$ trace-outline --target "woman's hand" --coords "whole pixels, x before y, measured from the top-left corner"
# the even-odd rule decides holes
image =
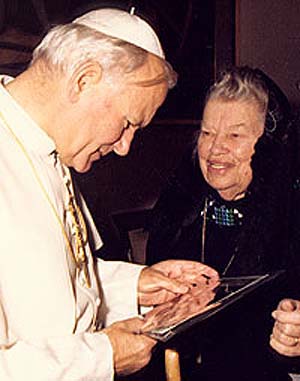
[[[142,328],[142,332],[147,332],[156,329],[169,327],[178,323],[186,320],[204,311],[209,309],[208,303],[214,299],[216,293],[207,285],[201,285],[198,287],[191,288],[188,293],[178,296],[170,301],[155,307],[144,316],[144,324]]]
[[[165,260],[167,261],[160,262],[150,267],[145,268],[141,273],[138,286],[139,304],[145,306],[158,305],[169,301],[180,295],[188,293],[192,289],[200,288],[205,286],[206,290],[215,288],[219,282],[219,278],[218,274],[214,269],[199,262],[184,260]]]
[[[296,356],[300,356],[300,301],[291,299],[283,299],[279,304],[276,311],[275,310],[272,314],[275,320],[275,322],[270,340],[270,346],[274,349],[279,353],[283,355],[291,357]]]

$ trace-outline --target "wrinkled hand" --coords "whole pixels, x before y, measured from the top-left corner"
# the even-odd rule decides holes
[[[219,277],[217,272],[208,266],[198,262],[186,260],[166,260],[144,269],[141,273],[138,286],[139,303],[145,306],[158,305],[169,301],[178,296],[186,293],[192,288],[199,286],[205,286],[214,289],[219,282]]]
[[[276,311],[275,310],[272,314],[275,320],[275,322],[270,340],[271,347],[281,354],[287,356],[291,357],[300,355],[300,301],[295,300],[291,299],[283,299],[279,304]]]
[[[209,285],[200,285],[200,286],[191,288],[186,294],[179,296],[168,302],[158,306],[153,309],[145,315],[144,320],[145,322],[142,328],[142,332],[147,332],[156,329],[169,327],[192,317],[203,311],[209,302],[214,299],[215,293]]]
[[[151,358],[151,354],[152,349],[156,343],[156,341],[141,334],[139,334],[143,323],[142,319],[137,318],[130,319],[115,323],[101,331],[106,333],[110,340],[113,349],[114,359],[114,365],[116,374],[121,375],[127,375],[137,371],[147,365]]]

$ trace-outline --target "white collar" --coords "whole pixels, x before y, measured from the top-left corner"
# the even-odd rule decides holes
[[[4,75],[0,75],[0,111],[5,121],[28,150],[44,156],[48,156],[55,151],[55,144],[45,131],[36,124],[26,112],[13,98],[5,88],[5,84],[13,80],[14,78]]]

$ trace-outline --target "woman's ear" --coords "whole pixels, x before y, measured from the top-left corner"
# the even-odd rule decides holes
[[[93,60],[89,60],[81,64],[75,69],[73,73],[69,79],[67,86],[68,86],[68,94],[69,100],[73,103],[77,102],[77,101],[84,92],[89,91],[100,84],[103,76],[103,70],[101,65],[97,61]]]

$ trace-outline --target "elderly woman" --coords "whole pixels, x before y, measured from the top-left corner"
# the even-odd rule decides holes
[[[183,258],[197,260],[214,267],[223,276],[255,275],[286,268],[288,264],[288,231],[291,182],[290,177],[290,148],[288,143],[289,105],[279,88],[262,71],[246,67],[240,67],[226,71],[210,90],[206,98],[197,146],[192,155],[188,154],[168,183],[154,208],[148,225],[149,237],[147,248],[147,264],[169,258]],[[273,308],[273,300],[267,292],[241,303],[213,321],[211,328],[193,337],[203,346],[200,379],[212,380],[227,376],[232,380],[276,380],[287,379],[269,360],[267,349],[271,323],[270,312]]]
[[[282,101],[274,106],[275,99],[273,83],[273,93],[269,90],[266,78],[261,71],[242,67],[225,72],[221,79],[212,86],[206,98],[198,143],[192,155],[186,155],[181,165],[171,178],[154,208],[148,227],[150,233],[147,249],[147,262],[152,263],[168,258],[187,258],[201,261],[209,264],[218,270],[221,275],[246,275],[263,273],[284,267],[286,262],[290,179],[289,174],[289,160],[286,143],[288,106]],[[268,111],[271,101],[274,108]]]

